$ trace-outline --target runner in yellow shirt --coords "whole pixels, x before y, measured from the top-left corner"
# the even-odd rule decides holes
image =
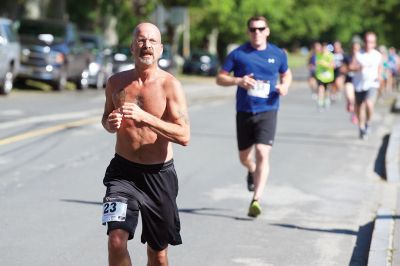
[[[329,51],[326,43],[324,43],[323,48],[321,53],[316,54],[316,77],[318,85],[318,108],[321,112],[323,108],[327,108],[330,106],[329,89],[330,85],[334,80],[334,67],[335,67],[333,54]]]

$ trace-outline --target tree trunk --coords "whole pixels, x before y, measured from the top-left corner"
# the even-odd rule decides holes
[[[46,15],[47,18],[64,20],[68,20],[68,15],[66,11],[66,1],[64,0],[45,0],[45,2],[48,2],[46,10],[47,10]]]
[[[208,46],[208,52],[213,55],[216,55],[217,53],[217,47],[219,31],[218,28],[213,28],[211,32],[208,36],[208,41],[209,39]]]

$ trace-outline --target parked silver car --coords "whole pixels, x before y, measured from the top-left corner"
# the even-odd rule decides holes
[[[80,32],[79,35],[81,41],[84,45],[86,49],[90,52],[90,62],[88,66],[88,85],[99,89],[104,88],[108,79],[112,73],[111,49],[105,47],[105,42],[104,37],[98,34],[91,33],[87,32]]]
[[[0,18],[0,82],[0,94],[6,95],[12,90],[13,86],[14,79],[18,72],[20,64],[20,45],[18,41],[17,35],[13,29],[11,20],[4,18]]]

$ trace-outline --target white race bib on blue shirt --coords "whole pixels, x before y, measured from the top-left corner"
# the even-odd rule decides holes
[[[269,97],[270,89],[270,83],[269,81],[257,80],[255,86],[247,91],[248,95],[261,98],[267,98]]]

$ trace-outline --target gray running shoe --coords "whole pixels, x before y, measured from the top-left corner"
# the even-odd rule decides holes
[[[359,138],[362,140],[366,140],[367,138],[367,131],[364,129],[360,128],[359,131]]]

